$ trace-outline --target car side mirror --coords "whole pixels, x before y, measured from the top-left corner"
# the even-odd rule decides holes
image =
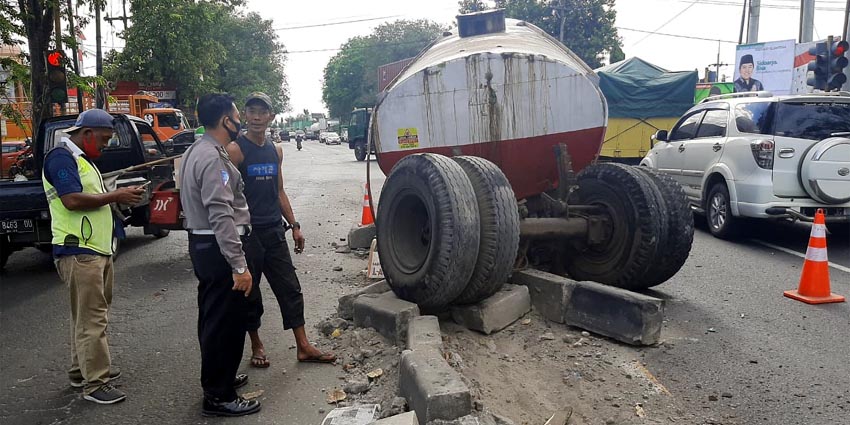
[[[652,137],[653,140],[657,142],[659,141],[668,142],[669,132],[666,130],[658,130]]]

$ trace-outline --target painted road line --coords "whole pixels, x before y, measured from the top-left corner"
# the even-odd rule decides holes
[[[796,256],[804,259],[806,258],[805,254],[790,249],[766,242],[756,239],[750,239],[751,242],[754,242],[764,246]],[[850,268],[832,262],[828,262],[829,266],[838,270],[842,271],[846,273],[850,273]]]

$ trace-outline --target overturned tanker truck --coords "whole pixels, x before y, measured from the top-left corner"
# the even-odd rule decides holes
[[[397,296],[429,309],[477,302],[497,292],[515,268],[532,267],[584,280],[637,290],[661,284],[677,273],[689,254],[693,237],[693,219],[682,188],[670,178],[650,170],[610,163],[596,163],[607,125],[607,106],[593,71],[571,51],[539,28],[522,21],[505,19],[502,9],[458,16],[458,27],[427,47],[392,81],[375,106],[370,128],[380,168],[387,175],[377,212],[377,238],[384,274]]]

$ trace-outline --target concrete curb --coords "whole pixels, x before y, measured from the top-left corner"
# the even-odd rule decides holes
[[[388,292],[391,290],[386,280],[382,280],[369,285],[351,294],[344,295],[338,299],[338,307],[337,309],[339,317],[348,320],[352,320],[354,316],[354,301],[360,296],[368,294],[380,294]]]
[[[524,270],[513,274],[512,283],[526,285],[530,290],[531,300],[535,307],[539,311],[549,320],[574,326],[633,345],[652,345],[659,341],[663,320],[664,300],[593,282],[578,282],[559,276],[536,270]]]
[[[359,297],[353,302],[354,314],[354,324],[358,327],[371,327],[399,347],[404,348],[407,342],[408,326],[411,319],[419,315],[419,309],[417,305],[397,298],[393,292],[388,292],[381,294],[366,294]]]
[[[412,409],[416,412],[420,425],[424,425],[435,419],[452,420],[468,415],[472,410],[472,398],[468,387],[464,384],[460,374],[448,365],[440,352],[431,348],[415,350],[407,350],[402,353],[399,374],[399,387],[401,396],[406,398]]]
[[[451,307],[452,319],[457,323],[470,329],[487,334],[501,330],[513,323],[531,310],[531,299],[529,295],[529,290],[526,286],[505,284],[499,292],[480,302],[472,305]]]

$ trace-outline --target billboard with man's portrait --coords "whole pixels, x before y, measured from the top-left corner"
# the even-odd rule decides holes
[[[735,92],[761,91],[766,90],[778,95],[790,94],[792,78],[794,68],[795,50],[795,40],[780,41],[740,45],[736,46],[736,65],[734,77]]]

